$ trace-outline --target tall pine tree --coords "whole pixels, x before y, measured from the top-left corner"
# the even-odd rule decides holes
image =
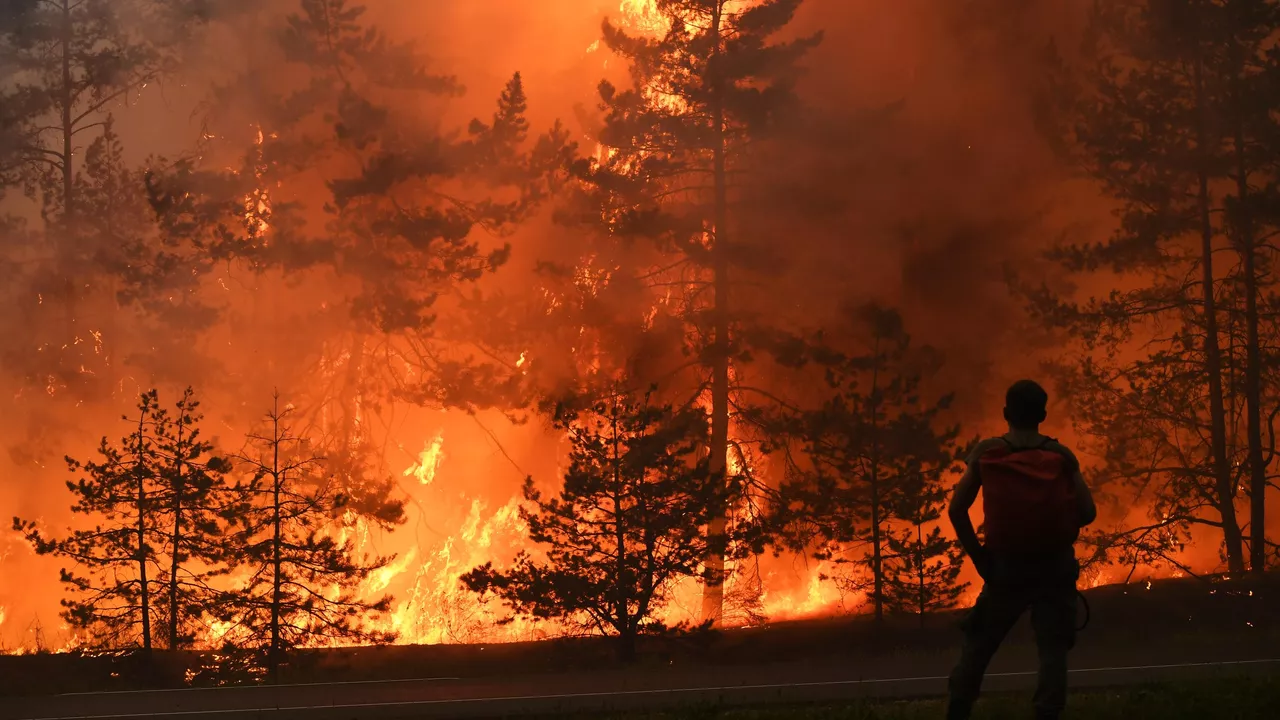
[[[128,95],[160,76],[164,54],[130,24],[143,20],[148,3],[144,0],[19,0],[4,7],[4,33],[0,41],[14,75],[15,84],[6,90],[4,101],[29,111],[24,122],[34,129],[20,148],[32,169],[31,183],[43,186],[45,215],[63,228],[69,228],[77,214],[75,184],[76,144],[83,133],[101,127],[110,110],[128,99]]]
[[[1243,381],[1248,471],[1250,568],[1256,573],[1264,573],[1267,565],[1266,514],[1269,469],[1275,454],[1274,442],[1264,448],[1263,428],[1264,376],[1268,365],[1274,367],[1274,353],[1263,346],[1264,323],[1275,325],[1266,312],[1267,295],[1274,295],[1274,250],[1266,240],[1277,231],[1277,176],[1273,161],[1280,126],[1272,110],[1280,88],[1280,57],[1272,46],[1275,33],[1280,30],[1280,4],[1270,0],[1236,0],[1202,9],[1212,14],[1213,48],[1208,64],[1222,89],[1215,112],[1224,126],[1227,188],[1222,191],[1225,214],[1223,231],[1240,260],[1238,273],[1243,309],[1244,341]]]
[[[128,104],[148,84],[157,82],[176,66],[179,25],[169,22],[178,16],[159,12],[165,4],[156,0],[16,0],[0,7],[0,65],[6,72],[0,102],[6,108],[2,133],[13,141],[10,167],[40,208],[45,222],[43,232],[28,234],[19,302],[49,341],[31,344],[40,348],[40,356],[29,360],[55,370],[40,377],[41,387],[70,388],[79,401],[88,398],[103,366],[103,318],[114,319],[109,309],[113,287],[101,254],[113,248],[101,244],[94,198],[82,197],[90,180],[83,175],[104,131],[110,133],[111,112]]]
[[[703,377],[691,385],[709,387],[711,475],[727,480],[733,367],[750,357],[735,339],[734,271],[753,265],[745,243],[735,242],[734,207],[752,164],[752,145],[766,139],[779,118],[798,103],[793,89],[801,58],[820,40],[817,36],[791,40],[777,40],[790,24],[802,0],[658,0],[655,5],[657,37],[630,33],[606,21],[603,42],[628,63],[632,85],[624,90],[605,80],[599,91],[606,116],[599,137],[601,152],[581,170],[593,199],[593,215],[607,234],[618,239],[642,239],[655,243],[664,258],[639,274],[682,295],[673,303],[689,327],[689,350],[700,362]],[[723,612],[728,506],[716,508],[708,528],[709,550],[705,565],[703,617],[719,622]]]

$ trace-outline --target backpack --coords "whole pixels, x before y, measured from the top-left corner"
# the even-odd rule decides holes
[[[979,475],[983,497],[985,528],[985,546],[994,552],[1015,555],[1035,555],[1052,553],[1068,549],[1079,537],[1079,519],[1073,479],[1075,468],[1068,455],[1048,447],[1055,440],[1046,437],[1037,447],[1021,448],[1002,437],[1005,446],[991,448],[979,458]]]

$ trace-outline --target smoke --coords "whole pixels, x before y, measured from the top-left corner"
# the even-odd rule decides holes
[[[744,211],[744,223],[784,261],[767,296],[753,299],[779,324],[805,330],[839,327],[842,306],[874,299],[902,307],[918,343],[938,346],[949,361],[938,387],[957,391],[957,410],[969,433],[994,431],[999,390],[1012,378],[1037,373],[1037,348],[1026,348],[1021,309],[1004,284],[1007,267],[1034,268],[1036,252],[1065,234],[1087,238],[1105,232],[1107,206],[1054,155],[1034,121],[1042,54],[1052,39],[1069,46],[1080,29],[1086,0],[964,0],[960,2],[806,0],[795,32],[824,31],[826,41],[812,54],[800,90],[806,106],[776,149],[762,212]],[[256,275],[228,265],[213,271],[202,291],[220,311],[218,325],[198,335],[191,355],[141,365],[117,356],[124,369],[112,394],[87,401],[26,387],[0,423],[7,443],[1,462],[0,509],[59,529],[70,521],[62,456],[87,457],[102,434],[114,439],[124,431],[115,420],[142,390],[159,383],[169,396],[188,383],[202,393],[211,432],[230,450],[269,402],[273,387],[296,397],[315,391],[322,369],[317,358],[340,356],[334,345],[347,341],[344,319],[325,306],[329,278]],[[535,132],[561,119],[589,153],[598,82],[625,70],[598,45],[601,20],[619,13],[620,0],[386,0],[368,3],[368,17],[395,40],[415,40],[434,62],[433,71],[456,76],[468,93],[419,110],[445,127],[461,127],[472,117],[487,118],[502,84],[517,70],[524,77]],[[382,474],[395,478],[409,501],[410,523],[394,535],[372,538],[373,550],[434,558],[431,571],[409,569],[388,585],[402,603],[417,599],[454,569],[511,554],[508,537],[463,549],[462,531],[498,521],[526,474],[545,480],[557,477],[561,460],[556,439],[536,422],[517,424],[498,411],[473,414],[398,404],[366,411],[363,422],[384,448]],[[239,6],[209,24],[189,46],[181,73],[142,91],[114,113],[131,162],[192,152],[200,138],[209,85],[231,82],[267,59],[281,13],[296,6],[288,0]],[[37,617],[47,630],[58,625],[57,561],[37,557],[8,534],[0,545],[1,639],[16,645]],[[547,214],[528,223],[512,237],[511,263],[482,287],[515,296],[533,286],[536,266],[573,241]],[[809,600],[814,573],[777,567],[769,593]],[[405,473],[438,438],[441,456],[430,484]],[[13,351],[33,344],[17,324],[2,341]],[[244,134],[253,112],[251,87],[242,89]],[[14,210],[37,219],[19,197]]]

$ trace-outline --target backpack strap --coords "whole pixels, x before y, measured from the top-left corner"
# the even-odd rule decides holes
[[[1056,439],[1047,436],[1043,436],[1037,445],[1023,447],[1015,445],[1006,437],[1002,435],[998,437],[1009,449],[1011,453],[1015,453],[1030,450],[1042,450],[1052,443],[1057,443]]]

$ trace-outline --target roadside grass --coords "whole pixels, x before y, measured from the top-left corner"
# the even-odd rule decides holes
[[[1261,720],[1280,716],[1280,677],[1242,677],[1186,682],[1076,691],[1070,696],[1065,717],[1093,720]],[[748,708],[691,708],[665,712],[610,715],[606,720],[938,720],[945,715],[944,701],[938,699],[926,700]],[[1024,720],[1032,715],[1031,698],[1024,694],[984,696],[975,710],[974,720]]]

